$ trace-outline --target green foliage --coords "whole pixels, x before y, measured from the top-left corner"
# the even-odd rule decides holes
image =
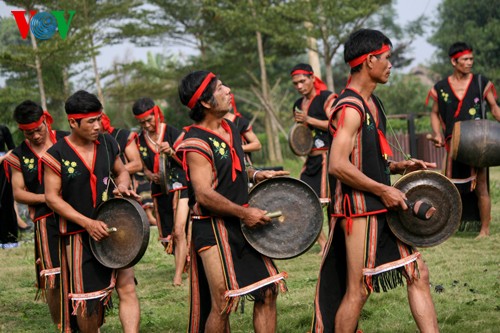
[[[448,55],[448,49],[454,42],[461,41],[468,43],[474,48],[474,72],[481,73],[486,76],[493,82],[500,82],[500,60],[498,56],[500,49],[500,10],[498,1],[480,1],[452,0],[443,0],[438,7],[438,13],[436,22],[434,24],[436,31],[430,39],[431,44],[435,45],[438,50],[433,69],[444,77],[450,74],[452,70]]]

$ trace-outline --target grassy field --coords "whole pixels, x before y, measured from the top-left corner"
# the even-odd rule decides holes
[[[438,320],[441,332],[480,332],[500,332],[500,167],[491,169],[492,211],[492,222],[491,235],[488,239],[475,240],[476,233],[462,232],[456,234],[441,245],[421,250],[431,272],[432,294],[438,315]],[[171,283],[174,272],[174,258],[162,252],[162,248],[157,241],[157,229],[152,229],[150,244],[145,256],[135,268],[138,281],[138,293],[141,304],[141,332],[186,332],[189,306],[187,280],[182,287],[174,287]],[[18,248],[0,251],[0,332],[57,332],[51,323],[46,305],[39,301],[35,301],[33,254],[33,243],[29,239]],[[318,245],[314,245],[308,252],[295,259],[276,262],[280,269],[288,272],[289,277],[287,281],[289,292],[278,297],[278,332],[290,333],[307,331],[310,327],[313,297],[320,261]],[[386,293],[372,295],[363,311],[360,326],[366,332],[417,332],[407,304],[405,288],[399,288]],[[251,302],[247,303],[231,316],[232,332],[252,332],[251,319]],[[121,328],[118,316],[118,300],[115,293],[113,299],[115,306],[108,314],[101,332],[120,332]],[[436,292],[436,287],[443,287],[443,292]]]

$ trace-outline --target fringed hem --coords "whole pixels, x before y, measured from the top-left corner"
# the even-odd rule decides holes
[[[114,288],[114,284],[113,286],[101,291],[90,293],[80,294],[76,294],[70,293],[68,298],[72,301],[73,310],[72,315],[77,315],[77,311],[80,306],[82,309],[82,313],[86,313],[87,309],[87,301],[95,300],[97,299],[102,302],[104,307],[108,308],[107,306],[111,299],[111,295]],[[89,309],[91,313],[95,309]]]
[[[226,305],[220,313],[229,313],[232,311],[236,311],[241,297],[246,297],[248,296],[251,301],[255,300],[248,295],[254,291],[271,284],[279,285],[280,291],[283,293],[287,292],[287,288],[284,279],[288,278],[288,275],[285,271],[280,273],[269,277],[247,286],[243,288],[232,290],[228,290],[224,295],[227,301]]]
[[[369,293],[374,292],[387,291],[403,285],[403,276],[408,277],[409,275],[404,267],[405,266],[416,266],[416,260],[420,257],[420,253],[416,252],[409,256],[396,261],[379,266],[375,268],[364,268],[363,271],[365,285]],[[416,272],[415,271],[414,267],[409,267],[408,271]],[[414,277],[412,273],[410,280]]]

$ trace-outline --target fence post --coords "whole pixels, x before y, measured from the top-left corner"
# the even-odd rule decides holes
[[[417,155],[417,140],[415,130],[415,119],[414,114],[411,113],[407,115],[408,130],[409,138],[409,143],[410,153],[411,157],[415,158]]]

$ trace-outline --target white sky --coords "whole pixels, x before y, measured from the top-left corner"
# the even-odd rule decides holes
[[[129,60],[145,60],[148,51],[155,53],[171,53],[175,54],[182,53],[189,53],[189,50],[182,50],[180,49],[174,50],[170,47],[166,48],[162,47],[146,48],[139,48],[131,44],[122,44],[101,48],[101,53],[98,57],[98,62],[100,69],[105,69],[110,67],[114,60],[118,60],[122,61],[126,59]],[[415,19],[423,14],[433,20],[438,5],[442,0],[397,0],[395,7],[398,17],[396,22],[403,25],[410,21]],[[425,34],[416,39],[413,45],[411,54],[415,59],[410,68],[418,64],[430,59],[436,48],[427,43],[426,39],[431,35],[432,31],[428,28]],[[6,5],[4,1],[0,1],[0,16],[11,16],[10,11],[17,8]]]

